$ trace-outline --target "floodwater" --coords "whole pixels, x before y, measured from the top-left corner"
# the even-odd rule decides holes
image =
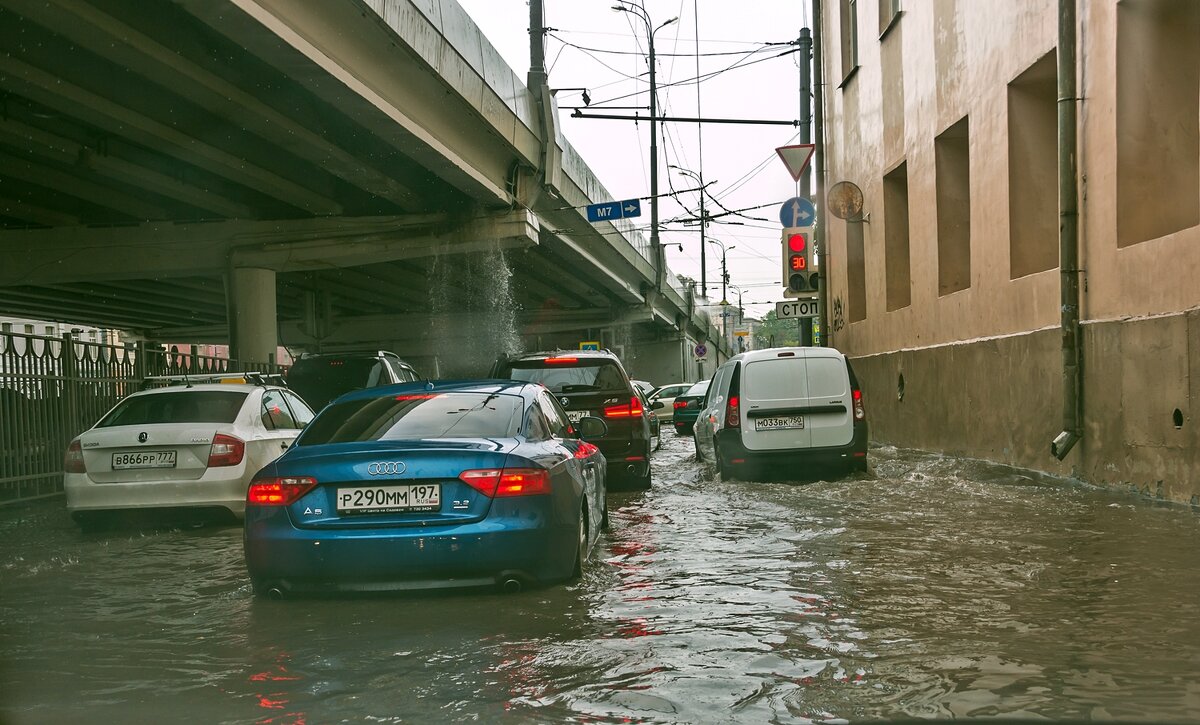
[[[718,482],[691,459],[691,441],[668,434],[655,460],[653,490],[610,495],[612,525],[580,583],[507,595],[491,593],[272,601],[253,599],[242,569],[241,529],[230,527],[81,534],[69,523],[60,498],[0,509],[0,723],[88,722],[321,723],[334,722],[804,722],[927,717],[995,717],[1200,721],[1200,521],[1194,511],[1035,478],[987,464],[888,448],[872,449],[872,474],[810,484]]]

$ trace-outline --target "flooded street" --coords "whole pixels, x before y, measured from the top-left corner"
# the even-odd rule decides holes
[[[69,521],[60,498],[0,510],[0,723],[133,722],[291,723],[484,721],[527,722],[805,722],[809,720],[995,716],[1176,721],[1200,719],[1200,519],[1190,510],[1032,478],[985,464],[890,448],[872,449],[872,474],[809,484],[717,482],[691,458],[691,440],[668,435],[655,459],[652,491],[609,494],[612,522],[581,582],[507,596],[494,593],[273,601],[253,599],[244,573],[239,527],[81,534]]]

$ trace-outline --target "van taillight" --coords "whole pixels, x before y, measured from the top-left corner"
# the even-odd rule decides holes
[[[635,396],[626,404],[614,406],[608,406],[604,408],[604,415],[609,418],[620,417],[635,417],[643,415],[643,407],[639,399]]]
[[[86,473],[86,469],[82,452],[80,440],[76,439],[71,442],[64,456],[64,470],[68,473]]]
[[[736,396],[730,396],[727,401],[726,414],[726,422],[727,426],[732,428],[739,427],[740,423],[739,398]]]
[[[857,421],[865,420],[865,409],[861,390],[856,388],[852,390],[853,405],[854,413],[854,419]]]
[[[207,467],[221,467],[238,465],[242,462],[245,451],[245,442],[238,438],[224,434],[216,434],[211,445]]]
[[[280,477],[276,478],[256,479],[252,481],[247,494],[247,503],[263,506],[283,506],[292,504],[313,489],[317,484],[316,479],[309,477]]]

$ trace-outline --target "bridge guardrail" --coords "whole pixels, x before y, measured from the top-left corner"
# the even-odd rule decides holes
[[[279,365],[249,363],[198,354],[193,346],[188,351],[166,350],[140,342],[132,346],[76,340],[69,332],[59,337],[9,332],[0,333],[0,505],[58,494],[63,491],[63,453],[70,440],[88,428],[125,395],[147,387],[146,376],[256,371],[277,373]]]

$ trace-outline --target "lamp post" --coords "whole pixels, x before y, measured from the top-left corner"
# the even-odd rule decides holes
[[[700,190],[700,237],[701,291],[702,297],[707,298],[706,271],[706,228],[707,220],[705,210],[705,192],[702,171],[698,173],[669,163],[669,167],[696,179]]]
[[[721,259],[722,277],[722,292],[720,304],[722,307],[722,331],[723,341],[727,347],[729,346],[727,317],[729,304],[726,295],[729,278],[726,262],[727,251],[736,248],[736,245],[731,245],[727,248],[720,240],[709,239],[708,242],[718,245],[722,251]]]
[[[655,256],[656,276],[655,283],[656,289],[660,288],[664,277],[663,251],[659,242],[658,188],[657,117],[654,34],[658,30],[676,21],[677,17],[669,19],[655,28],[645,9],[627,0],[615,0],[619,4],[612,6],[613,10],[630,13],[640,18],[646,25],[649,55],[650,114],[651,196],[651,247]]]

